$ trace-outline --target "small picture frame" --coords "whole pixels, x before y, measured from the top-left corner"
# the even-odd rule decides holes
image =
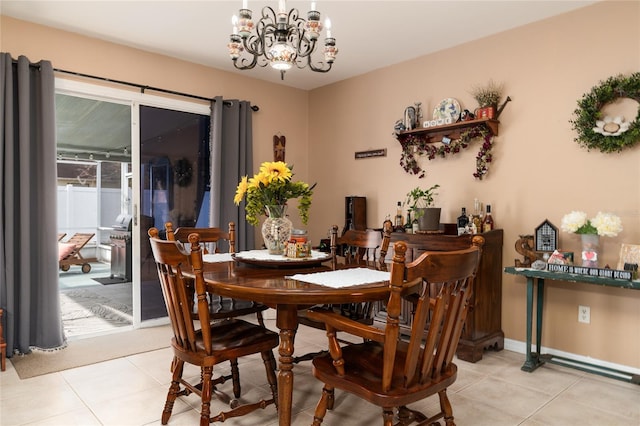
[[[558,249],[558,228],[551,223],[547,218],[539,226],[535,228],[535,250],[539,252],[552,252]]]
[[[618,270],[627,270],[635,272],[634,277],[637,277],[638,270],[638,266],[640,263],[640,245],[628,244],[622,244],[621,246],[618,264],[617,267]]]

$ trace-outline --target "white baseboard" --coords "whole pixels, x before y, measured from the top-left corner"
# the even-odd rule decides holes
[[[636,368],[629,366],[613,363],[606,361],[593,358],[587,356],[579,355],[549,348],[542,346],[541,353],[563,357],[574,361],[588,363],[596,366],[623,371],[633,374],[640,375],[640,368]],[[524,342],[504,338],[504,349],[518,353],[526,354],[526,343]],[[532,351],[535,351],[535,345],[532,345]]]

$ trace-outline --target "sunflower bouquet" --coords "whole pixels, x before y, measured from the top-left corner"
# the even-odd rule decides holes
[[[298,209],[302,223],[307,224],[309,216],[309,209],[311,205],[311,199],[315,185],[311,186],[304,182],[293,182],[292,167],[281,161],[275,162],[263,162],[260,167],[259,173],[250,178],[244,176],[238,184],[234,200],[235,205],[239,205],[246,196],[246,203],[245,208],[247,221],[254,226],[259,224],[259,217],[266,214],[267,206],[281,206],[286,204],[289,199],[299,198]]]

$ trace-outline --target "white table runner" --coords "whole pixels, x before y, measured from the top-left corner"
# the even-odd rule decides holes
[[[323,272],[304,274],[296,274],[287,278],[304,282],[326,286],[334,288],[340,288],[360,285],[381,282],[390,280],[390,273],[388,272],[365,268],[354,268]]]
[[[229,262],[234,260],[233,259],[230,253],[218,253],[214,254],[204,254],[203,257],[203,261],[209,263]]]

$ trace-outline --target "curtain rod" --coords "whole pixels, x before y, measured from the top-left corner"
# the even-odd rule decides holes
[[[61,73],[64,73],[87,78],[95,79],[108,82],[136,87],[140,89],[142,94],[146,90],[150,90],[163,93],[180,96],[201,100],[215,102],[215,99],[169,90],[125,81],[106,78],[77,72],[54,68],[53,71]],[[254,111],[259,111],[259,107],[256,105],[252,105],[251,108]],[[231,101],[222,101],[226,103]]]

